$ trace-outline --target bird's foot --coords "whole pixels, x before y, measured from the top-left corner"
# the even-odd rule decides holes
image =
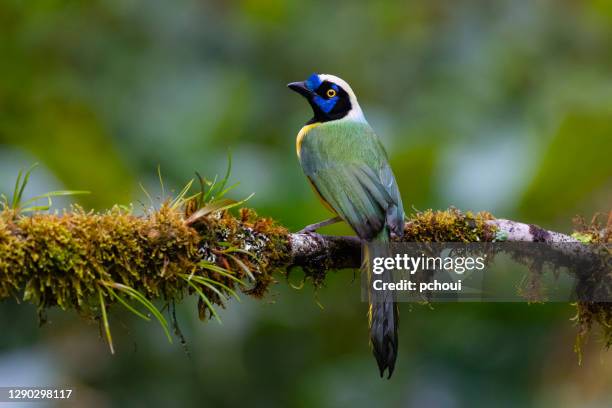
[[[298,231],[297,233],[303,234],[307,234],[311,235],[315,233],[319,229],[325,226],[337,223],[343,220],[339,217],[334,217],[315,224],[311,224]]]
[[[317,224],[311,224],[296,232],[299,234],[305,234],[310,235],[316,233],[317,229]]]

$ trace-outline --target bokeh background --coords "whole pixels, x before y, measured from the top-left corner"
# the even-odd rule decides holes
[[[178,190],[198,171],[208,176],[224,172],[228,148],[234,160],[233,180],[242,182],[233,194],[236,199],[255,191],[249,205],[295,230],[327,216],[304,179],[295,156],[295,134],[311,114],[306,103],[284,87],[287,82],[304,79],[312,72],[335,73],[351,83],[369,120],[388,148],[407,209],[447,208],[481,210],[562,231],[572,231],[572,217],[610,210],[612,199],[612,3],[607,0],[340,2],[263,0],[166,2],[157,0],[39,1],[1,0],[0,5],[0,192],[9,193],[19,169],[40,162],[26,193],[30,195],[56,189],[87,189],[94,193],[77,199],[83,207],[101,210],[116,204],[147,202],[137,183],[159,193],[156,170],[159,164],[167,187]],[[330,275],[325,288],[295,290],[281,280],[264,301],[233,302],[221,314],[223,324],[198,322],[194,299],[177,307],[189,353],[177,342],[168,345],[159,326],[143,322],[117,308],[110,313],[117,354],[111,357],[95,322],[85,322],[72,313],[51,312],[48,324],[39,328],[34,307],[8,300],[0,305],[0,385],[71,385],[79,394],[72,406],[286,406],[303,407],[370,406],[503,407],[607,407],[612,405],[612,353],[603,351],[595,333],[586,348],[582,367],[573,351],[572,307],[567,304],[443,304],[430,308],[402,305],[401,346],[397,370],[391,381],[380,380],[366,341],[366,305],[360,302],[358,278],[348,271]],[[329,232],[347,232],[339,226]]]

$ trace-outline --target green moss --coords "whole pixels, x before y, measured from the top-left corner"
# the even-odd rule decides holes
[[[594,323],[597,323],[601,330],[604,344],[607,349],[612,345],[612,303],[596,302],[575,302],[576,311],[576,315],[573,319],[578,327],[578,334],[575,347],[576,352],[581,356],[581,350],[582,346],[586,341]],[[600,246],[602,251],[607,251],[608,256],[612,257],[612,220],[612,212],[608,215],[604,214],[596,214],[589,223],[581,218],[574,219],[576,230],[572,235],[581,241],[590,243],[591,245]]]
[[[475,214],[468,212],[464,213],[454,208],[442,211],[435,211],[429,210],[412,215],[407,221],[403,241],[430,242],[457,242],[500,241],[504,239],[493,226],[485,222],[494,219],[490,213],[484,212]],[[582,346],[596,323],[601,330],[605,347],[609,348],[612,344],[612,303],[594,302],[579,302],[575,304],[577,312],[574,320],[578,328],[575,351],[580,355]],[[590,245],[599,245],[612,256],[612,251],[609,245],[612,241],[612,215],[601,214],[596,216],[588,223],[581,219],[575,220],[577,226],[573,236],[581,241]],[[537,299],[540,291],[539,284],[541,278],[538,271],[541,265],[527,257],[514,259],[529,266],[531,273],[526,290],[526,297]]]
[[[480,212],[475,214],[469,211],[464,213],[455,208],[451,208],[443,211],[437,211],[429,210],[413,214],[407,221],[404,234],[403,241],[410,242],[468,242],[491,241],[495,239],[496,229],[485,221],[495,219],[489,212]]]
[[[123,288],[124,299],[144,303],[133,296],[135,292],[148,300],[161,300],[166,303],[176,302],[195,291],[194,283],[200,282],[197,287],[201,292],[199,310],[201,318],[210,317],[214,312],[214,305],[223,306],[225,299],[239,289],[248,294],[261,297],[273,281],[272,272],[288,263],[288,232],[269,219],[258,217],[252,210],[242,209],[237,218],[226,211],[213,212],[189,226],[184,222],[188,214],[165,205],[143,217],[135,216],[129,211],[116,207],[105,213],[86,212],[77,207],[61,214],[36,214],[32,216],[22,216],[8,210],[0,212],[0,299],[12,297],[34,303],[42,316],[45,309],[56,306],[64,310],[73,309],[86,317],[101,318],[101,304],[111,305],[117,300],[112,288]]]

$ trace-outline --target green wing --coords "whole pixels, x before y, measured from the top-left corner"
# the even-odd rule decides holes
[[[397,235],[402,235],[404,214],[401,199],[393,173],[388,163],[386,152],[375,134],[367,124],[357,123],[335,123],[331,122],[320,125],[313,129],[303,139],[300,154],[300,160],[305,173],[315,186],[321,195],[330,205],[355,231],[363,239],[370,240],[380,233],[386,226]]]

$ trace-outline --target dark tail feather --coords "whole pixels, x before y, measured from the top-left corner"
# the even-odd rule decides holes
[[[369,295],[369,329],[371,346],[378,365],[381,377],[383,377],[385,370],[388,370],[388,379],[393,373],[398,352],[398,337],[399,315],[398,308],[393,294],[388,292],[372,294],[372,281],[373,277],[371,272],[368,267]],[[367,244],[365,254],[367,263],[369,257],[388,257],[392,255],[388,245],[389,239],[389,232],[385,229],[372,242]],[[390,273],[386,272],[380,275],[376,275],[373,279],[380,279],[384,282],[391,282],[392,280]]]
[[[384,372],[388,369],[388,378],[391,378],[394,369],[398,351],[398,327],[399,319],[397,304],[395,303],[378,302],[370,304],[370,339],[374,355],[378,365],[381,377],[384,377]]]

